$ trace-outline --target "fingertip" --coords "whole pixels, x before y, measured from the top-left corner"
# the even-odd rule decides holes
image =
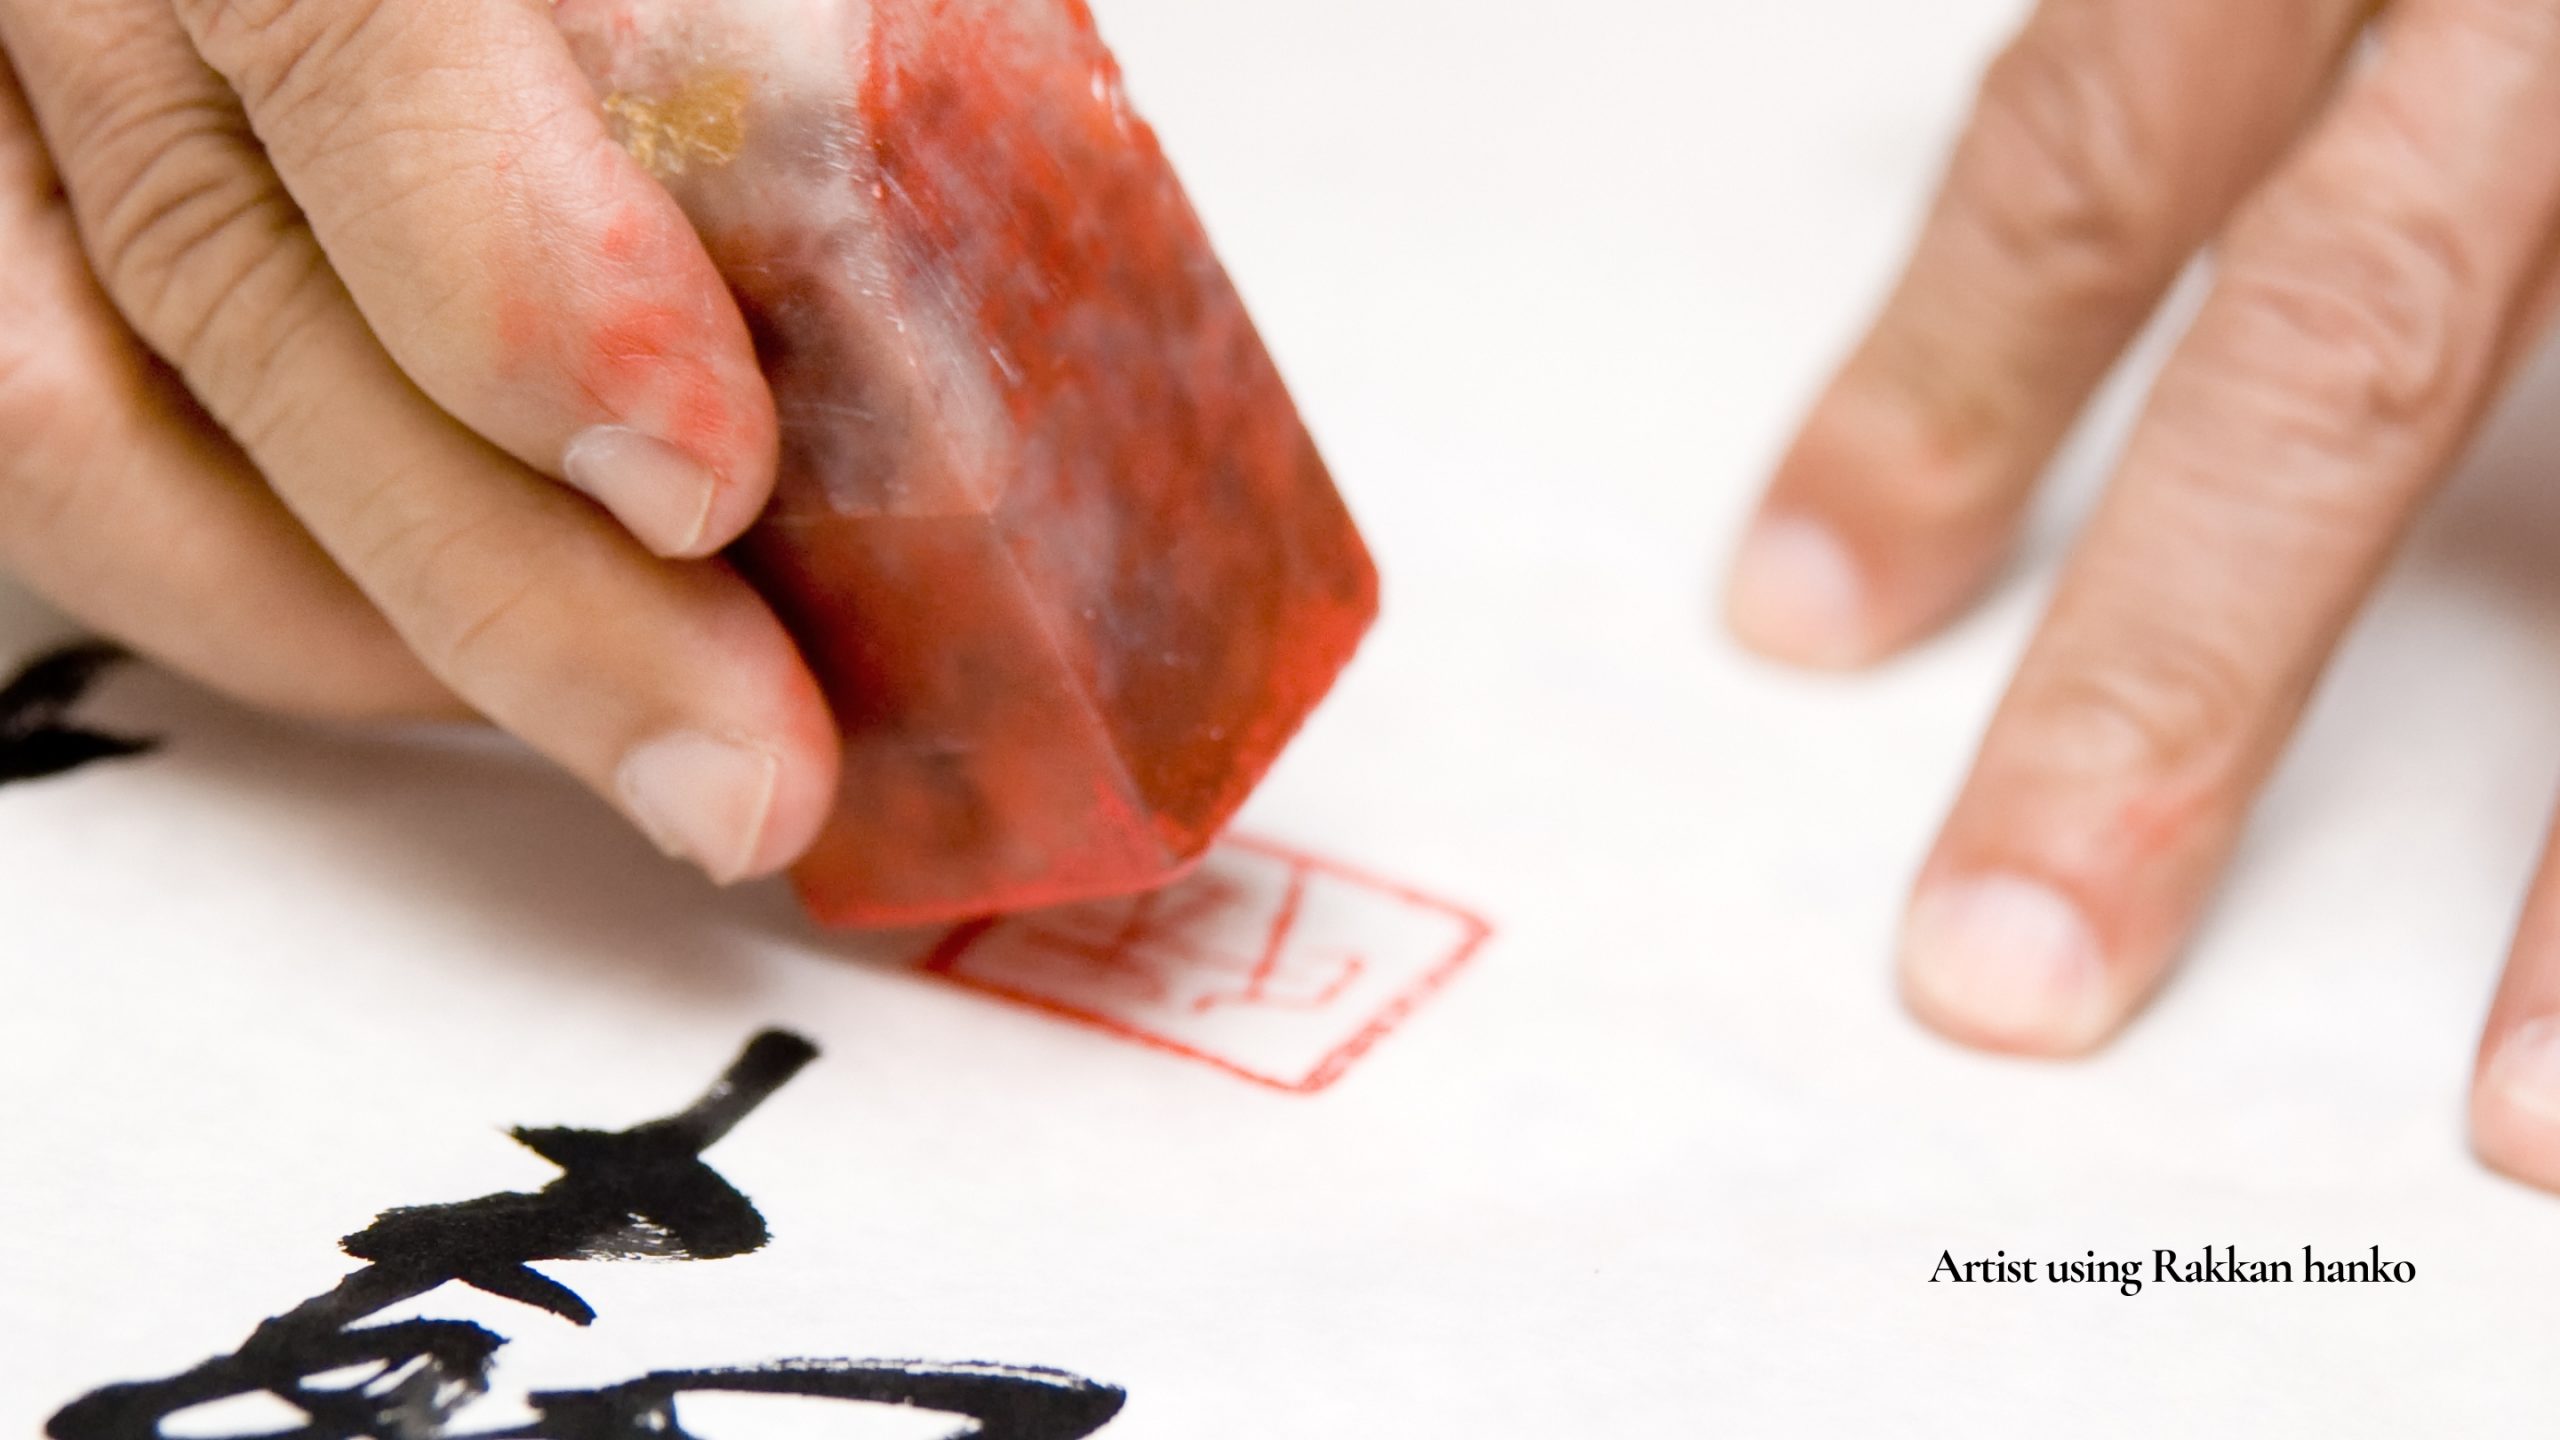
[[[578,432],[564,449],[560,467],[562,480],[599,503],[652,552],[664,558],[697,559],[714,553],[736,539],[753,520],[761,503],[749,487],[730,480],[700,458],[660,438],[623,424],[600,424]]]
[[[2513,1027],[2486,1053],[2475,1077],[2470,1104],[2471,1138],[2476,1155],[2492,1168],[2540,1188],[2560,1190],[2560,1017],[2544,1016]]]
[[[1774,661],[1815,668],[1848,669],[1871,663],[1880,653],[1869,618],[1867,583],[1853,551],[1824,523],[1803,515],[1770,513],[1756,519],[1734,557],[1723,599],[1726,627],[1743,646]]]
[[[770,698],[743,716],[679,719],[629,745],[614,771],[612,793],[625,813],[662,852],[695,865],[723,886],[772,875],[793,863],[813,845],[836,801],[840,749],[822,697],[795,653],[786,673],[742,674],[734,696],[762,682]]]
[[[2021,874],[1994,872],[1924,882],[1906,915],[1897,959],[1901,993],[1906,1007],[1930,1028],[1973,1048],[2031,1057],[2064,1058],[2094,1051],[2116,1031],[2127,1013],[2101,941],[2082,910],[2057,887]]]
[[[693,864],[722,885],[770,876],[795,862],[815,840],[833,800],[833,762],[818,762],[800,747],[766,737],[681,729],[646,738],[625,755],[615,774],[615,793],[626,813],[665,854]]]
[[[762,831],[750,853],[746,874],[759,877],[778,873],[798,861],[815,843],[839,801],[841,744],[817,682],[795,658],[782,720],[775,729],[775,749],[783,759]]]
[[[678,729],[654,736],[633,747],[616,770],[615,790],[627,813],[664,854],[694,863],[718,883],[726,884],[752,877],[762,856],[782,766],[780,755],[751,737]]]
[[[555,375],[566,376],[577,416],[551,472],[601,503],[653,552],[667,558],[700,558],[726,548],[752,525],[773,493],[779,454],[778,420],[768,381],[758,366],[751,334],[730,292],[671,198],[625,159],[629,183],[650,188],[652,217],[634,229],[667,232],[662,241],[607,265],[601,288],[623,298],[570,320],[548,344],[524,347],[535,356],[548,348]]]
[[[1998,574],[2016,529],[2027,482],[2007,475],[1997,456],[1978,444],[1950,444],[1919,419],[1911,402],[1878,378],[1855,368],[1837,381],[1816,406],[1775,474],[1762,507],[1734,555],[1724,599],[1727,627],[1744,646],[1772,660],[1808,668],[1846,670],[1879,664],[1961,615]]]
[[[712,486],[684,544],[664,552],[669,558],[701,558],[714,555],[740,540],[762,515],[772,497],[776,481],[773,446],[768,443],[760,455],[743,458],[712,470]]]

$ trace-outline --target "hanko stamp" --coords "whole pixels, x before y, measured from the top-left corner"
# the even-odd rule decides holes
[[[1489,924],[1464,909],[1338,863],[1259,840],[1230,836],[1183,881],[1149,894],[974,922],[949,931],[920,964],[925,972],[1203,1062],[1276,1089],[1307,1094],[1326,1088],[1468,962],[1490,934]]]

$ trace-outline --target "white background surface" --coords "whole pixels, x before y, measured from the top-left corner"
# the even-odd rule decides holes
[[[1380,554],[1389,611],[1359,665],[1251,811],[1250,826],[1474,905],[1500,932],[1475,967],[1328,1094],[1295,1098],[846,957],[864,947],[811,935],[774,888],[720,895],[663,865],[591,800],[499,747],[286,729],[145,676],[120,682],[96,713],[169,735],[163,756],[1,793],[0,1432],[23,1434],[82,1389],[191,1366],[349,1268],[330,1243],[383,1208],[540,1184],[549,1172],[496,1133],[502,1123],[626,1124],[685,1101],[756,1025],[788,1021],[829,1053],[710,1157],[773,1221],[770,1250],[717,1264],[555,1267],[606,1316],[590,1333],[473,1296],[435,1305],[511,1334],[499,1389],[609,1381],[652,1367],[836,1353],[1053,1363],[1130,1388],[1111,1440],[1678,1435],[2542,1434],[2560,1411],[2560,1203],[2478,1171],[2459,1134],[2470,1052],[2560,759],[2559,428],[2517,410],[2427,527],[2328,686],[2183,977],[2113,1051],[2074,1067],[1996,1062],[1932,1040],[1893,1005],[1885,962],[1902,890],[2026,632],[2106,436],[2069,462],[2045,536],[1982,615],[1873,679],[1805,680],[1747,661],[1710,629],[1711,572],[1799,407],[1891,272],[1979,64],[2019,10],[1994,0],[1493,4],[1480,0],[1096,0],[1139,102],[1164,135]],[[2280,1257],[2303,1247],[2413,1261],[2416,1284],[2376,1287],[1932,1287],[1937,1255],[2113,1256],[2220,1245]],[[0,655],[13,659],[61,627],[20,604],[0,608]]]

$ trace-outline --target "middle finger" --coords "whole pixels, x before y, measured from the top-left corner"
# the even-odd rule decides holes
[[[2125,1018],[2162,977],[2230,851],[2253,799],[2336,642],[2415,508],[2467,436],[2519,347],[2518,317],[2560,209],[2560,5],[2492,0],[2409,0],[2385,22],[2380,60],[2352,82],[2304,152],[2247,205],[2229,235],[2215,291],[2161,378],[2120,470],[1987,736],[1980,756],[1915,890],[1900,957],[1905,995],[1924,1019],[1974,1044],[2055,1054],[2093,1046]]]

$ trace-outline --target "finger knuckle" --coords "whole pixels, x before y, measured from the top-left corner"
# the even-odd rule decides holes
[[[2489,275],[2480,237],[2458,218],[2433,161],[2421,101],[2385,86],[2333,122],[2324,147],[2265,189],[2236,222],[2220,282],[2219,323],[2204,331],[2211,368],[2265,401],[2306,440],[2353,452],[2383,433],[2448,424],[2486,360],[2493,308],[2483,305]]]
[[[158,101],[137,97],[111,106],[93,122],[82,226],[86,248],[97,276],[132,326],[208,393],[225,389],[215,372],[235,363],[262,368],[288,335],[299,297],[318,278],[322,265],[289,198],[256,163],[251,143],[219,108],[184,98]]]
[[[484,5],[446,0],[179,0],[206,56],[229,82],[277,167],[290,175],[322,171],[360,194],[455,183],[449,157],[438,157],[435,140],[481,121],[438,105],[437,98],[457,88],[477,90],[493,113],[506,109],[509,68],[498,40],[505,30]],[[343,198],[333,198],[329,211],[346,209]]]
[[[271,198],[243,178],[199,163],[186,146],[177,146],[146,166],[92,232],[91,248],[103,279],[137,325],[182,364],[221,311],[226,296],[236,294],[273,253],[286,221]]]
[[[371,0],[176,0],[177,13],[209,60],[222,72],[253,112],[275,104],[299,104],[341,94],[354,68],[343,62],[365,44],[387,8]]]
[[[2014,450],[2013,440],[2025,429],[2039,399],[2023,368],[2003,356],[1987,360],[1978,350],[1949,346],[1944,331],[1913,326],[1877,339],[1855,362],[1854,382],[1806,434],[1833,450],[1832,473],[1863,477],[1862,494],[1898,522],[1935,531],[1976,526],[2005,514],[2020,496],[2000,458]]]
[[[496,658],[524,650],[523,636],[540,608],[534,603],[543,588],[537,576],[520,573],[495,590],[471,596],[436,625],[436,637],[425,657],[432,673],[451,683],[461,683],[503,664]]]
[[[2114,636],[2084,662],[2048,670],[2024,684],[2017,703],[2030,720],[2031,750],[2040,769],[2063,775],[2096,778],[2134,777],[2171,787],[2219,772],[2244,738],[2264,690],[2251,668],[2240,664],[2225,648],[2196,637],[2147,627]]]
[[[541,566],[526,564],[506,539],[507,529],[497,513],[416,509],[407,498],[402,476],[378,475],[361,525],[374,531],[350,569],[373,577],[384,608],[431,674],[461,690],[470,688],[471,679],[500,667],[499,657],[525,649],[523,637],[544,586]]]
[[[2168,169],[2134,99],[2131,86],[2100,43],[2046,20],[2029,26],[1985,71],[1970,126],[1951,167],[1949,183],[1999,255],[2034,268],[2043,282],[2111,297],[2141,283],[2162,263],[2158,236],[2169,205]]]
[[[2432,431],[2451,420],[2475,375],[2475,317],[2466,312],[2480,273],[2469,237],[2440,210],[2422,203],[2396,204],[2352,197],[2315,182],[2298,182],[2269,197],[2236,237],[2219,279],[2220,323],[2198,330],[2206,361],[2216,379],[2241,386],[2264,416],[2309,444],[2352,456],[2386,431]]]
[[[111,285],[138,268],[149,272],[155,244],[194,229],[183,248],[193,249],[201,235],[227,231],[231,221],[253,206],[258,191],[247,179],[256,144],[241,119],[218,93],[122,81],[102,71],[70,78],[85,100],[68,117],[60,138],[86,244],[103,280]]]

